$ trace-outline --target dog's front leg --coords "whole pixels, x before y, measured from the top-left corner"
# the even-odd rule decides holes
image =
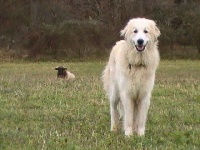
[[[136,131],[139,136],[143,136],[145,133],[145,127],[147,116],[150,103],[150,99],[151,95],[150,93],[148,94],[143,98],[139,101],[138,108],[138,113],[136,117]]]
[[[133,100],[129,97],[127,93],[123,93],[122,92],[121,97],[123,103],[124,109],[124,125],[125,135],[127,136],[131,136],[133,133],[133,116],[134,108],[134,104]]]

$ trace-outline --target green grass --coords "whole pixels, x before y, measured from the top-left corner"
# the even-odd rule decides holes
[[[148,117],[145,137],[138,137],[134,135],[130,138],[125,137],[123,132],[114,133],[110,132],[110,125],[109,104],[102,87],[100,76],[106,62],[76,63],[64,63],[70,71],[74,73],[77,79],[73,82],[67,82],[56,78],[55,66],[60,65],[60,63],[45,62],[41,63],[0,63],[0,149],[5,150],[37,149],[66,150],[79,150],[98,149],[107,150],[151,149],[178,150],[176,149],[191,150],[200,149],[200,61],[162,61],[157,72],[157,76]]]

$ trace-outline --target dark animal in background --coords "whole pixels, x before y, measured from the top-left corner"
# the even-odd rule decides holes
[[[57,70],[58,70],[57,75],[58,78],[65,78],[67,75],[67,71],[66,70],[68,69],[62,66],[59,66],[54,69]]]
[[[58,70],[57,75],[58,78],[64,78],[68,80],[73,80],[75,77],[71,72],[67,71],[67,68],[62,66],[59,66],[54,69],[57,70]]]

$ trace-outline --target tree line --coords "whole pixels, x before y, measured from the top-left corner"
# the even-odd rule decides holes
[[[199,43],[200,39],[200,4],[199,0],[125,0],[44,0],[0,0],[0,50],[8,51],[13,50],[18,53],[22,50],[26,51],[28,57],[51,57],[56,59],[61,57],[74,58],[79,58],[91,56],[104,56],[116,41],[120,39],[119,32],[125,25],[130,18],[137,17],[145,17],[155,20],[159,28],[161,29],[160,46],[161,55],[168,54],[164,56],[167,56],[175,55],[175,52],[185,54],[185,57],[194,52],[196,56],[200,51]]]

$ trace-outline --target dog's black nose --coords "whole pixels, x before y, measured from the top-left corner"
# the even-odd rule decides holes
[[[144,41],[143,39],[138,39],[137,41],[138,45],[143,45]]]

